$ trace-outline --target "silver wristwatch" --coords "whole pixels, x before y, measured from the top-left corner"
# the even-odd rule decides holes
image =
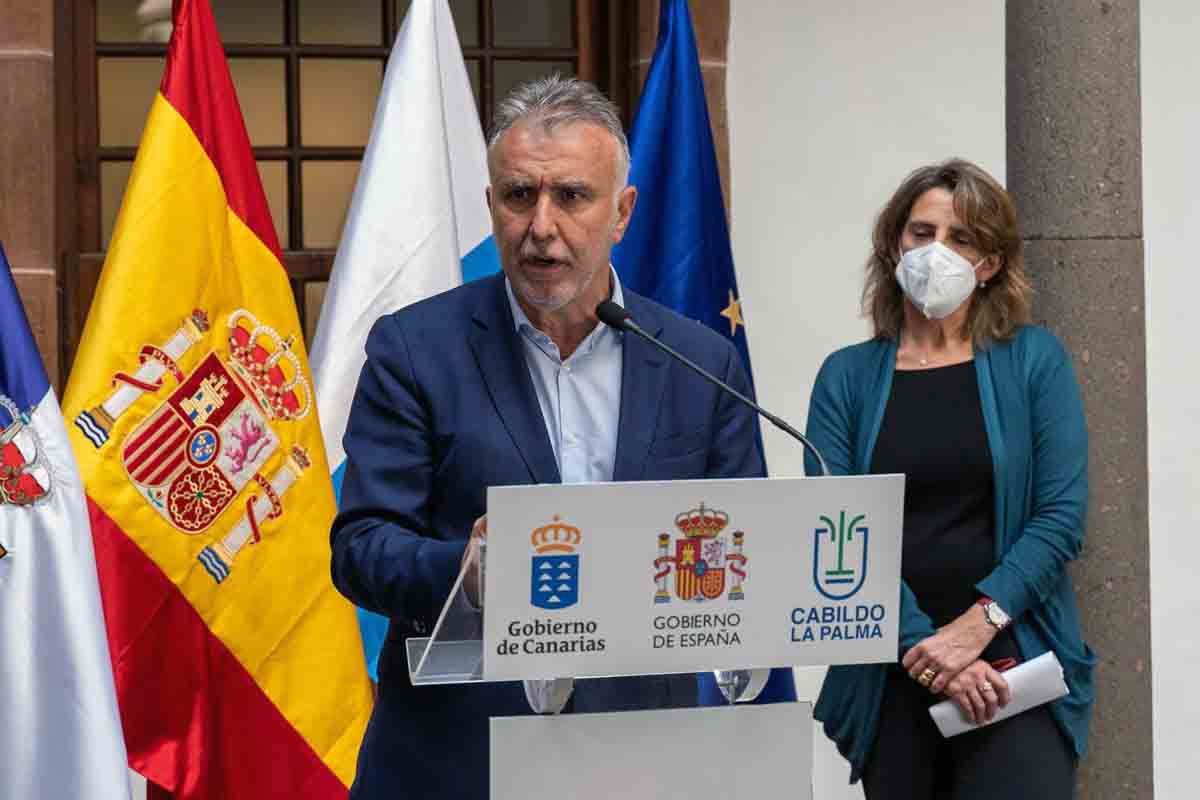
[[[983,610],[986,621],[999,631],[1005,629],[1011,622],[1011,618],[993,599],[984,597],[986,598],[980,598],[979,603]]]

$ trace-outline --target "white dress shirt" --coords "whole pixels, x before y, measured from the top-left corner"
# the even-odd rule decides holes
[[[623,354],[621,333],[599,322],[565,362],[552,339],[532,324],[516,299],[511,284],[506,278],[505,285],[516,329],[563,483],[604,482],[613,479],[621,394]],[[613,284],[612,301],[623,305],[623,293],[615,271],[610,267]]]

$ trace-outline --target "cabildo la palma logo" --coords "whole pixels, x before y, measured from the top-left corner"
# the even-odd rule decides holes
[[[867,573],[869,528],[864,523],[865,515],[857,515],[847,523],[847,512],[842,510],[837,525],[829,516],[820,516],[822,525],[816,528],[814,538],[813,579],[818,592],[832,600],[844,600],[850,598],[862,588]]]
[[[548,610],[559,610],[575,605],[579,597],[579,549],[583,536],[578,528],[560,521],[556,515],[551,524],[535,529],[530,536],[533,550],[531,573],[531,605]]]
[[[868,571],[869,527],[864,514],[850,515],[842,509],[835,520],[822,514],[814,531],[812,573],[814,585],[819,594],[834,603],[793,609],[791,636],[792,642],[831,641],[882,638],[886,610],[882,604],[845,603],[864,587]]]
[[[743,600],[747,558],[743,552],[745,533],[740,530],[733,532],[731,549],[722,533],[729,523],[729,515],[723,511],[707,508],[702,503],[697,507],[676,515],[674,524],[682,535],[674,541],[674,554],[670,553],[671,536],[665,532],[658,535],[659,556],[654,560],[656,589],[654,603],[670,603],[672,598],[667,588],[667,579],[673,568],[675,573],[674,586],[675,596],[682,601],[700,603],[721,598],[728,584],[727,601]]]

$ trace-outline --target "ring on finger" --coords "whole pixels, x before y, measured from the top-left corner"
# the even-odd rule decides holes
[[[917,682],[922,686],[928,688],[936,677],[938,672],[930,668],[925,668],[920,674],[917,679]]]
[[[980,691],[986,694],[990,694],[995,691],[993,686],[990,682],[984,681],[979,688]]]

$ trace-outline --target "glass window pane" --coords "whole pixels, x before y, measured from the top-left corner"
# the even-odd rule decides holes
[[[257,166],[279,242],[283,249],[290,249],[288,234],[289,222],[287,161],[258,161]]]
[[[498,60],[494,62],[495,78],[494,85],[496,102],[502,100],[518,83],[555,73],[572,77],[575,73],[574,63],[569,61],[512,61]]]
[[[285,65],[283,59],[231,58],[228,62],[252,145],[259,146],[285,146],[287,139],[286,124]]]
[[[494,0],[493,8],[494,30],[494,45],[500,47],[532,46],[537,47],[572,47],[574,42],[573,20],[575,3],[564,0]]]
[[[142,40],[143,24],[136,12],[143,0],[96,0],[96,22],[97,40],[101,42],[136,42]],[[170,18],[170,3],[165,7],[167,19]]]
[[[302,176],[304,245],[307,248],[337,248],[359,169],[359,161],[307,161],[303,163]]]
[[[101,248],[107,250],[123,196],[132,168],[132,162],[101,162],[100,167],[101,189],[101,213],[102,235]]]
[[[382,79],[382,60],[375,60],[310,58],[301,60],[300,77],[301,105],[301,138],[303,146],[362,146],[366,144]]]
[[[100,146],[135,146],[139,143],[149,110],[161,81],[164,67],[164,59],[160,57],[143,58],[100,58],[98,65]]]
[[[327,281],[309,281],[304,284],[304,299],[305,319],[304,323],[306,346],[311,347],[328,285]]]
[[[278,44],[284,42],[283,4],[285,0],[210,0],[219,34],[223,43],[261,43]]]
[[[480,47],[479,23],[481,14],[480,5],[480,0],[450,0],[450,4],[452,15],[461,46],[466,47]],[[411,5],[411,0],[396,0],[396,19],[398,25],[402,25],[404,20]]]
[[[147,3],[142,0],[97,0],[96,7],[97,39],[101,42],[167,41],[170,32],[171,4],[168,0]],[[266,43],[277,44],[283,42],[283,0],[210,0],[221,39],[225,43]],[[145,10],[139,14],[139,8],[144,6]]]
[[[383,41],[382,4],[377,0],[299,0],[299,30],[301,42],[361,45],[380,45]]]
[[[481,65],[479,61],[471,59],[465,62],[477,110],[481,107],[481,96],[480,92],[481,78]]]

